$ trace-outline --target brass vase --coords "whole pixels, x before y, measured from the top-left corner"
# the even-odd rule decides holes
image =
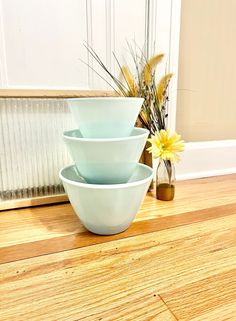
[[[174,199],[175,191],[175,168],[173,163],[169,160],[160,160],[157,168],[156,175],[156,198],[160,200],[167,201],[173,200]]]

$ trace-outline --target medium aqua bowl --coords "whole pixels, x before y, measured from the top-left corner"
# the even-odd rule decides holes
[[[121,138],[92,139],[88,138],[83,138],[79,130],[72,130],[64,132],[64,140],[75,164],[80,174],[88,183],[101,184],[114,184],[127,182],[133,173],[139,160],[147,139],[149,132],[148,130],[141,128],[134,128],[130,136]]]
[[[80,130],[82,136],[86,138],[112,138],[129,136],[134,126],[144,100],[143,98],[135,97],[94,97],[92,98],[76,98],[66,99],[67,103],[72,114],[75,122]]]
[[[153,173],[152,168],[142,164],[138,164],[130,180],[125,184],[101,185],[91,184],[87,184],[79,174],[75,165],[67,166],[60,171],[59,176],[67,193],[72,206],[75,212],[80,219],[83,225],[90,231],[96,234],[105,235],[117,234],[127,229],[134,219],[142,203],[152,179]]]

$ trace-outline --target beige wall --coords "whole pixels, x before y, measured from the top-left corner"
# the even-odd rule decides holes
[[[224,139],[236,139],[236,0],[182,0],[179,73],[177,112],[177,131],[181,133],[185,141],[217,140]]]

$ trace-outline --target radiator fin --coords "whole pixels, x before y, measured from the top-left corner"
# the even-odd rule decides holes
[[[67,152],[62,136],[64,130],[76,128],[71,115],[65,102],[63,99],[3,98],[0,101],[0,197],[1,201],[14,199],[35,197],[39,196],[59,194],[64,192],[58,176],[59,169],[72,162]]]

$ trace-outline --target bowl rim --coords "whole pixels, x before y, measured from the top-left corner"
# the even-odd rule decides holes
[[[109,190],[116,189],[124,189],[141,185],[146,183],[152,179],[153,177],[153,168],[150,167],[144,164],[138,163],[137,162],[137,166],[143,167],[149,170],[149,174],[146,178],[132,182],[123,183],[115,184],[94,184],[77,182],[64,177],[62,174],[62,171],[70,167],[76,166],[73,164],[63,167],[60,171],[59,176],[62,181],[71,185],[80,187],[88,189],[107,190],[108,188]]]
[[[135,130],[139,131],[136,135],[132,136],[117,137],[111,138],[94,138],[76,137],[72,137],[67,135],[67,133],[75,131],[80,129],[78,129],[68,130],[63,132],[63,138],[68,141],[90,142],[97,142],[95,143],[104,142],[112,142],[136,140],[136,139],[145,137],[146,136],[150,133],[148,129],[144,128],[137,127],[133,127],[132,131]]]
[[[93,101],[98,100],[121,100],[128,101],[126,100],[140,101],[140,100],[144,101],[144,98],[142,97],[134,97],[116,96],[99,96],[97,97],[85,97],[69,98],[65,98],[65,101],[71,102],[83,100],[89,101],[89,100]]]

